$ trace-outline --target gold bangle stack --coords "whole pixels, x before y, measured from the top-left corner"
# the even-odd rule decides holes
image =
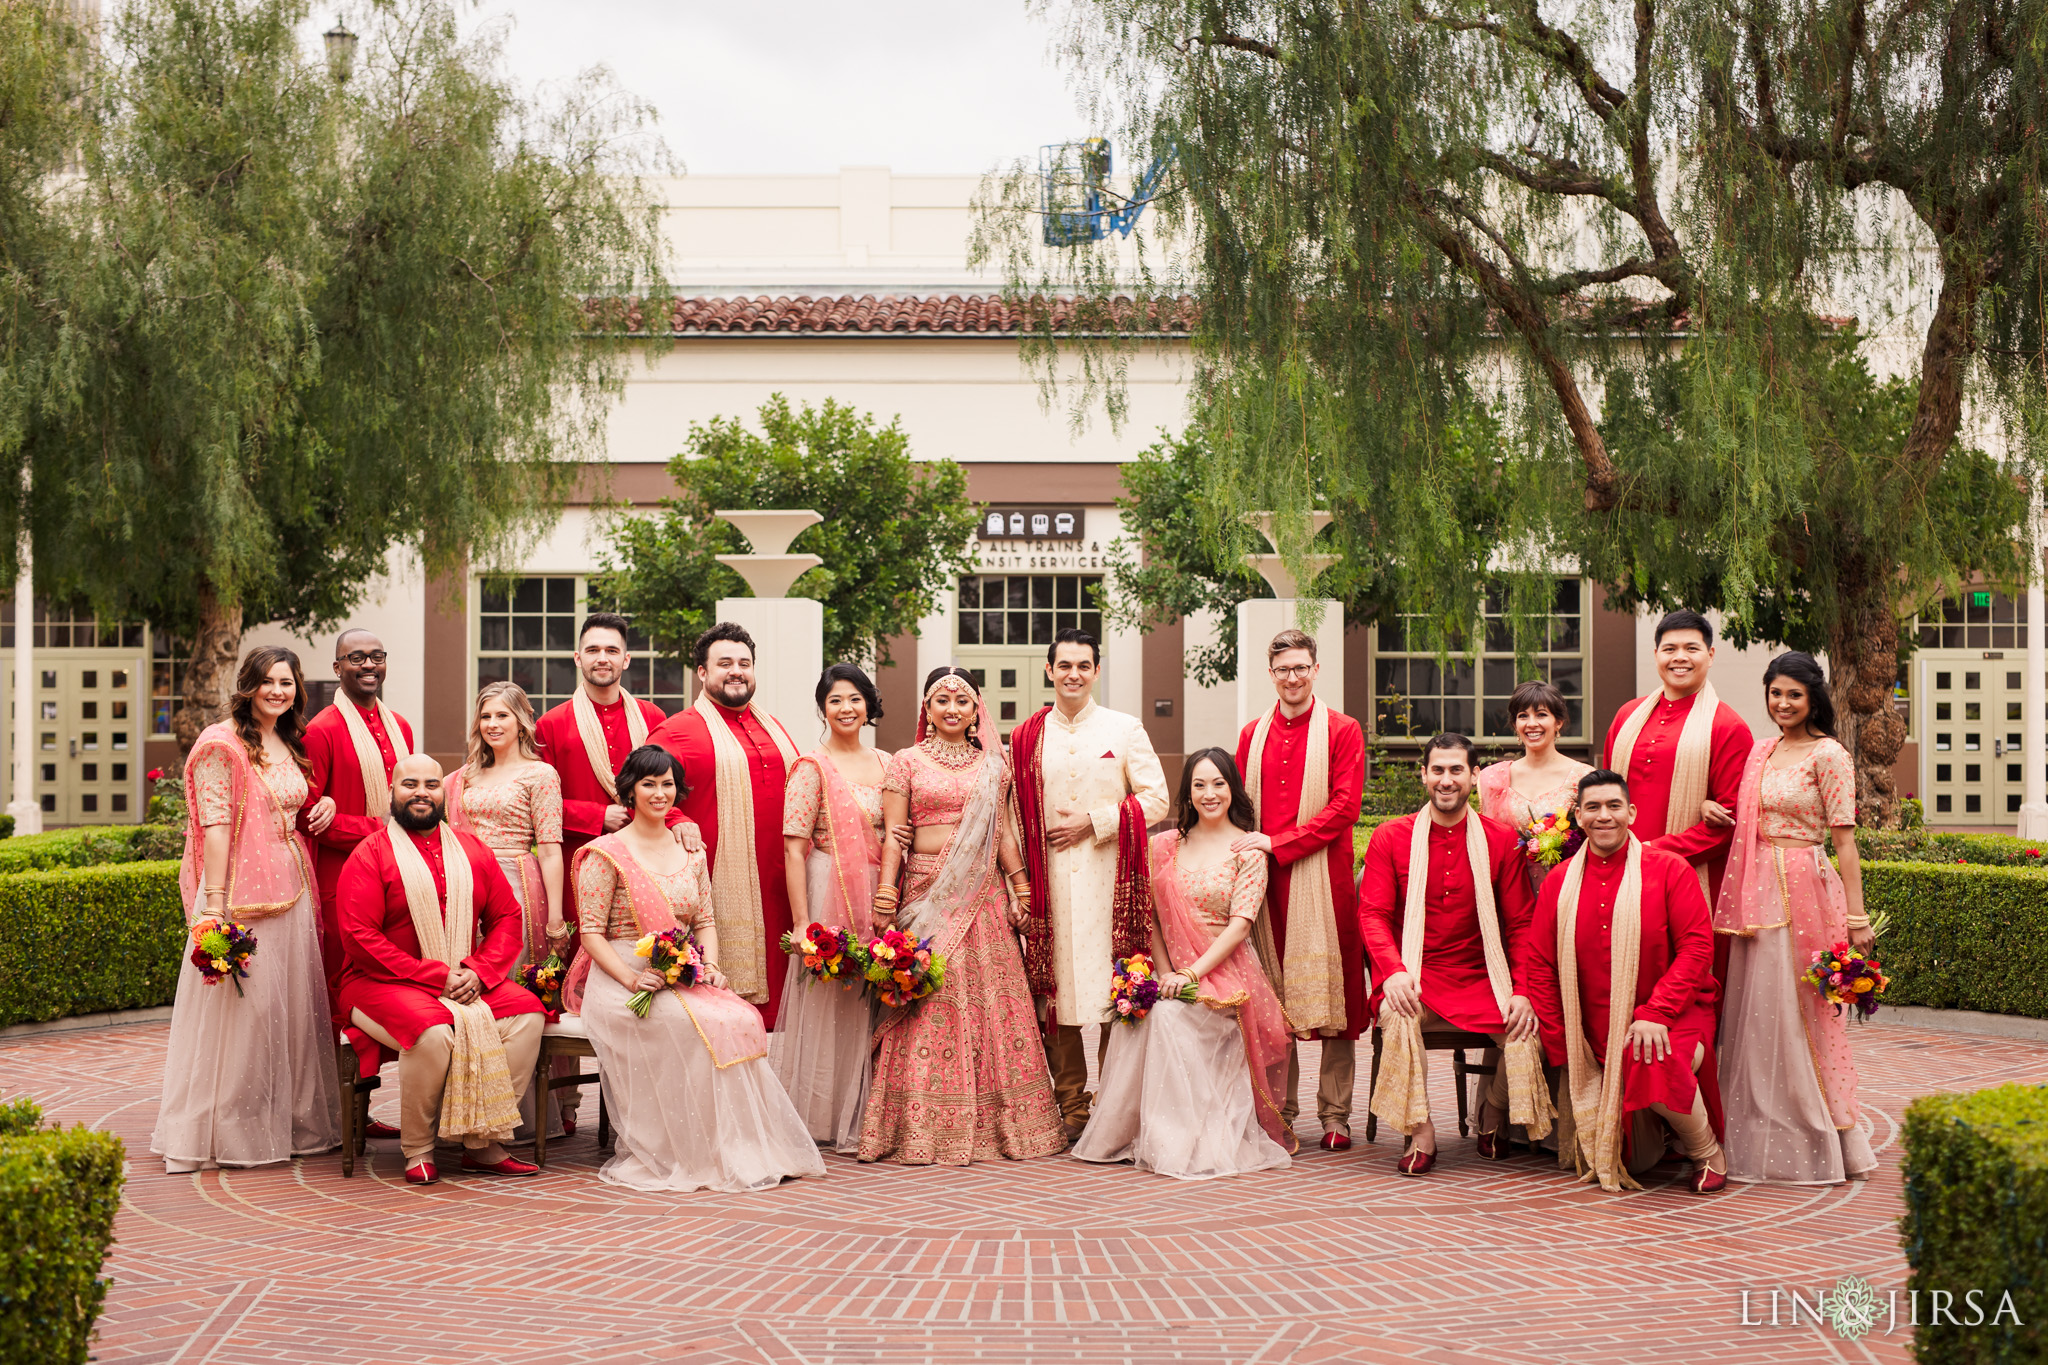
[[[875,910],[893,913],[899,906],[901,893],[899,888],[894,886],[880,886],[876,890],[871,904]]]
[[[1871,920],[1866,916],[1856,916],[1846,919],[1846,926],[1850,929],[1864,929],[1871,927]]]

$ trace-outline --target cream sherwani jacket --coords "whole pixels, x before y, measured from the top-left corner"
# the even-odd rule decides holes
[[[1046,821],[1055,821],[1060,810],[1087,810],[1095,831],[1092,842],[1066,849],[1048,848],[1057,1017],[1060,1024],[1077,1025],[1107,1020],[1112,968],[1111,914],[1116,873],[1119,806],[1128,793],[1137,795],[1148,827],[1166,817],[1170,802],[1161,764],[1139,719],[1104,708],[1092,701],[1070,722],[1055,706],[1043,730],[1042,747]]]

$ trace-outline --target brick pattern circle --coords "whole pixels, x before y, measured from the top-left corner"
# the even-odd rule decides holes
[[[1767,1321],[1772,1288],[1812,1294],[1853,1272],[1888,1290],[1905,1280],[1893,1225],[1901,1212],[1898,1125],[1906,1103],[1923,1092],[2048,1079],[2048,1047],[1885,1026],[1852,1031],[1880,1171],[1843,1187],[1738,1186],[1710,1199],[1689,1196],[1672,1164],[1624,1196],[1573,1183],[1546,1156],[1483,1164],[1446,1121],[1437,1171],[1418,1181],[1394,1173],[1397,1139],[1363,1142],[1363,1081],[1350,1153],[1314,1151],[1312,1118],[1292,1169],[1192,1183],[1064,1158],[952,1168],[875,1167],[828,1155],[828,1175],[752,1195],[648,1195],[599,1183],[593,1120],[572,1140],[551,1144],[548,1173],[522,1182],[450,1175],[428,1190],[405,1186],[395,1144],[376,1143],[350,1180],[332,1154],[274,1167],[169,1177],[146,1151],[161,1079],[163,1024],[0,1043],[0,1095],[31,1094],[53,1118],[111,1130],[128,1141],[131,1161],[97,1360],[181,1365],[306,1361],[369,1365],[928,1361],[1489,1362],[1909,1360],[1908,1330],[1847,1343],[1822,1326],[1743,1326],[1741,1290],[1749,1288],[1751,1321]],[[1439,1053],[1431,1097],[1449,1107],[1449,1062]],[[395,1118],[396,1076],[389,1071],[376,1111]],[[1314,1048],[1303,1055],[1304,1098],[1313,1113]]]

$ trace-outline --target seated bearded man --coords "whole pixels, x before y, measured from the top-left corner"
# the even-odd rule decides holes
[[[437,1137],[462,1143],[464,1170],[507,1176],[533,1175],[538,1167],[509,1157],[502,1144],[518,1121],[517,1105],[533,1074],[543,1028],[542,1004],[509,977],[522,945],[522,911],[493,854],[482,842],[445,824],[441,768],[427,755],[401,758],[393,771],[390,822],[356,846],[340,876],[336,898],[346,960],[340,988],[340,1007],[356,1026],[400,1055],[400,1140],[409,1184],[432,1184],[439,1178],[433,1157]]]
[[[1643,845],[1630,831],[1635,815],[1625,779],[1615,771],[1595,770],[1578,783],[1577,817],[1587,837],[1579,853],[1544,880],[1528,943],[1526,977],[1548,1060],[1565,1069],[1557,1108],[1559,1164],[1610,1190],[1638,1188],[1635,1178],[1663,1158],[1667,1124],[1692,1162],[1691,1190],[1702,1195],[1725,1187],[1727,1164],[1719,1143],[1721,1106],[1713,1064],[1717,986],[1713,975],[1714,935],[1698,872],[1679,855]]]

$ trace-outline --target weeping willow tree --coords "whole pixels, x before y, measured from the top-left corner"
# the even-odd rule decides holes
[[[490,33],[465,39],[446,0],[391,0],[368,7],[361,49],[351,65],[333,64],[301,43],[303,0],[127,0],[98,35],[78,106],[76,167],[37,208],[47,242],[38,265],[42,324],[63,364],[43,374],[0,478],[12,490],[31,466],[26,497],[0,499],[0,570],[10,574],[18,530],[30,529],[39,594],[88,603],[102,618],[145,619],[191,646],[174,731],[186,746],[225,704],[245,623],[280,621],[305,631],[337,622],[401,553],[430,573],[502,557],[550,522],[576,467],[601,445],[605,412],[624,381],[628,342],[622,332],[596,335],[583,300],[659,283],[659,225],[634,176],[662,158],[647,108],[594,73],[546,100],[527,97],[508,81]]]
[[[1199,495],[1202,528],[1217,553],[1239,549],[1246,509],[1292,510],[1283,555],[1307,553],[1307,509],[1317,496],[1365,509],[1353,531],[1387,567],[1389,593],[1447,648],[1464,648],[1489,581],[1512,574],[1518,633],[1530,627],[1556,565],[1575,561],[1627,601],[1720,607],[1738,638],[1789,638],[1827,648],[1868,821],[1894,818],[1890,768],[1904,733],[1889,704],[1905,617],[1962,574],[2018,572],[2013,535],[2025,508],[2010,479],[1957,439],[1965,391],[1975,384],[2005,421],[2007,467],[2034,463],[2041,443],[2039,299],[2016,286],[2040,275],[2040,117],[2044,0],[1828,0],[1793,11],[1766,0],[1593,3],[1568,15],[1523,0],[1078,0],[1061,8],[1062,53],[1099,119],[1129,152],[1175,159],[1138,243],[1047,248],[1036,181],[1018,172],[985,187],[974,247],[1020,297],[1077,294],[1089,325],[1056,335],[1048,309],[1028,353],[1083,406],[1114,397],[1142,310],[1111,306],[1117,293],[1197,298],[1193,419],[1211,453]],[[1926,332],[1910,421],[1885,435],[1873,387],[1843,353],[1856,342],[1842,306],[1874,277],[1907,278],[1922,260],[1939,270],[1937,307],[1858,322]],[[1497,414],[1502,438],[1492,460],[1468,461],[1452,438],[1478,409]]]

